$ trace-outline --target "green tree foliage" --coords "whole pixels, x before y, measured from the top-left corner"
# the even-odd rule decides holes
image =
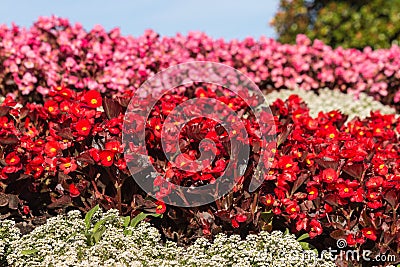
[[[284,43],[295,43],[296,35],[300,33],[305,34],[312,39],[319,39],[328,44],[335,47],[340,46],[347,48],[351,47],[361,49],[368,45],[374,48],[386,48],[391,46],[391,44],[398,44],[400,40],[400,0],[349,0],[345,1],[323,0],[280,0],[280,7],[271,23],[275,28],[279,36],[278,40]]]

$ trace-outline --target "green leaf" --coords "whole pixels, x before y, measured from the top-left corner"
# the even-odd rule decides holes
[[[289,230],[290,229],[286,228],[284,234],[284,235],[288,235],[289,234]]]
[[[129,236],[132,235],[132,230],[124,230],[123,232],[125,236]]]
[[[272,222],[273,216],[274,215],[272,211],[267,211],[269,212],[263,212],[260,214],[260,218],[265,222],[270,223]]]
[[[92,232],[95,233],[107,222],[108,218],[104,218],[104,219],[99,220],[95,225]]]
[[[127,216],[123,218],[123,227],[125,228],[129,226],[130,220],[130,216]]]
[[[297,238],[297,241],[301,241],[306,239],[309,238],[309,234],[307,233],[304,234]]]
[[[305,250],[311,250],[315,252],[317,256],[318,254],[318,250],[313,246],[306,242],[299,242],[300,246]]]
[[[94,243],[97,243],[101,238],[106,229],[104,226],[101,226],[101,227],[98,231],[94,232],[92,238],[93,236]]]
[[[156,217],[160,217],[163,215],[161,214],[154,213],[150,214],[146,214],[142,212],[140,213],[131,220],[130,225],[131,227],[135,227],[142,221],[147,217],[149,216]]]
[[[25,250],[21,251],[21,254],[24,255],[29,255],[37,253],[39,250],[35,249],[30,249],[32,250]]]
[[[85,221],[86,229],[89,229],[91,220],[95,212],[99,209],[99,205],[97,205],[89,211],[87,213],[85,217]]]

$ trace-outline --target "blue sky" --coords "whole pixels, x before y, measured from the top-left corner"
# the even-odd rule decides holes
[[[5,23],[9,25],[14,22],[18,25],[29,27],[40,16],[56,15],[68,18],[73,22],[81,22],[87,30],[99,23],[108,30],[114,27],[120,27],[123,34],[128,34],[136,36],[142,34],[144,30],[150,28],[163,35],[171,36],[178,32],[185,33],[191,30],[200,30],[215,38],[234,39],[232,38],[242,39],[247,36],[258,37],[262,35],[275,38],[274,30],[268,25],[278,7],[278,0],[159,0],[110,0],[106,1],[98,0],[2,0],[0,7],[0,23]]]

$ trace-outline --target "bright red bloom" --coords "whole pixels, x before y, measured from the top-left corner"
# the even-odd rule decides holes
[[[309,231],[310,238],[313,238],[317,236],[322,234],[323,230],[321,224],[318,220],[312,219],[309,226],[310,226],[310,233]]]
[[[345,183],[341,183],[337,185],[337,189],[340,197],[343,198],[349,198],[353,196],[354,192],[353,188],[348,185]]]
[[[23,213],[26,215],[28,215],[30,212],[29,206],[24,205],[23,208]]]
[[[52,100],[48,100],[50,101],[45,102],[44,107],[46,111],[50,114],[54,116],[58,115],[60,112],[60,110],[57,102]]]
[[[231,219],[231,223],[233,228],[239,228],[239,224],[238,221],[234,220],[236,219]]]
[[[77,130],[78,135],[83,136],[88,136],[91,130],[91,124],[89,120],[85,119],[78,121],[75,126],[76,132]]]
[[[45,146],[44,151],[47,156],[51,158],[51,157],[55,157],[60,151],[60,144],[56,141],[50,141],[45,144]]]
[[[15,165],[19,165],[20,163],[20,158],[15,152],[11,152],[13,153],[8,154],[5,159],[5,162],[9,165],[13,166]]]
[[[370,227],[368,228],[366,228],[362,229],[362,233],[364,237],[374,241],[377,239],[376,233],[375,229],[374,229]]]
[[[114,158],[115,152],[110,150],[104,150],[99,152],[99,160],[102,166],[108,167],[112,165],[114,161]]]
[[[378,176],[373,176],[375,177],[371,177],[366,183],[367,184],[365,184],[368,189],[378,188],[378,187],[382,186],[382,185],[384,181],[384,179],[382,177]]]
[[[294,162],[292,157],[288,156],[283,156],[279,158],[278,164],[279,168],[286,170],[298,171],[298,167],[297,162]]]
[[[60,158],[59,161],[60,165],[59,166],[62,171],[66,174],[70,174],[68,173],[75,171],[77,169],[77,165],[74,159],[68,158]]]
[[[105,144],[105,148],[108,150],[111,150],[115,152],[116,153],[121,153],[123,150],[121,146],[121,143],[118,141],[110,141]]]
[[[94,90],[90,90],[85,93],[83,97],[83,100],[86,105],[92,108],[96,108],[102,106],[102,99],[101,95],[98,91]]]
[[[286,208],[286,213],[290,215],[290,218],[296,218],[300,210],[300,208],[296,203],[293,203],[289,204]]]
[[[308,194],[308,198],[309,200],[313,200],[317,198],[318,196],[318,189],[316,187],[312,186],[307,188]]]
[[[354,193],[354,194],[351,198],[350,200],[353,202],[362,202],[364,199],[364,190],[362,188],[358,188]]]
[[[297,219],[296,224],[296,229],[297,231],[306,230],[308,226],[308,223],[309,219],[307,217],[303,216],[302,217]]]
[[[331,168],[329,168],[324,170],[323,169],[322,176],[322,180],[327,183],[331,183],[335,182],[338,178],[338,176],[335,170]]]
[[[117,162],[116,161],[115,166],[117,166],[119,170],[125,170],[127,169],[127,165],[125,159],[123,158],[119,158]]]
[[[72,98],[74,98],[74,91],[71,90],[66,88],[64,88],[58,92],[59,95],[64,98],[68,100]]]
[[[261,198],[261,203],[268,207],[272,207],[275,201],[274,197],[270,194],[269,194],[265,195],[265,196]]]
[[[325,204],[324,207],[326,213],[331,213],[333,210],[332,206],[328,205],[330,204]]]
[[[368,203],[367,201],[367,206],[372,209],[378,209],[382,207],[383,205],[384,204],[380,201],[369,201]]]
[[[246,222],[247,220],[247,216],[243,214],[239,214],[235,216],[236,221],[240,223]]]
[[[164,202],[160,201],[157,201],[155,202],[156,206],[156,213],[159,214],[163,214],[166,210],[166,205]]]
[[[80,191],[78,189],[75,185],[76,184],[70,184],[69,187],[69,192],[71,197],[78,197],[80,195]]]

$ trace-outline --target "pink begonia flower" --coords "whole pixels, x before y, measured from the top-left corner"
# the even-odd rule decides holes
[[[23,94],[30,94],[33,90],[45,96],[49,88],[63,84],[80,89],[92,89],[100,91],[113,90],[118,94],[138,87],[152,75],[170,66],[195,60],[205,60],[219,62],[240,70],[259,85],[278,88],[285,87],[294,88],[299,87],[305,90],[315,90],[326,86],[356,95],[363,91],[380,100],[389,95],[394,95],[393,102],[400,103],[400,47],[395,45],[388,49],[373,50],[368,46],[361,51],[354,49],[333,48],[318,40],[312,41],[304,35],[297,35],[296,44],[281,44],[275,40],[263,37],[257,40],[251,37],[240,40],[226,41],[222,39],[214,39],[201,32],[189,32],[186,36],[181,34],[171,37],[160,37],[155,31],[147,30],[140,37],[122,36],[118,27],[108,32],[101,26],[97,25],[88,32],[78,23],[72,24],[66,19],[53,17],[39,17],[31,29],[23,29],[16,26],[0,26],[0,55],[3,59],[4,75],[9,74]],[[50,32],[56,40],[44,36],[43,30]]]

